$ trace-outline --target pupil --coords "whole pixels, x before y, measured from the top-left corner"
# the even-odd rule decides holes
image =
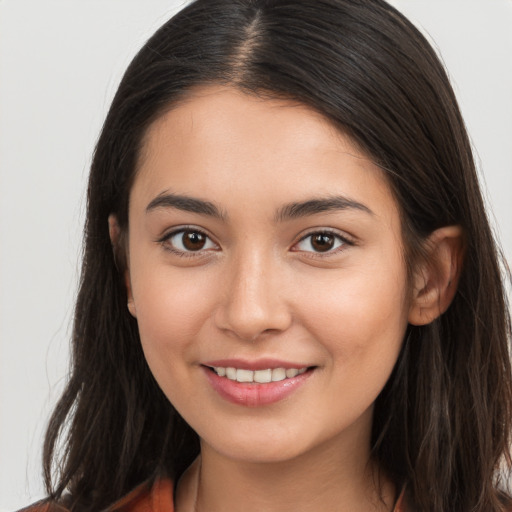
[[[332,235],[323,233],[325,234],[318,234],[313,237],[312,241],[312,245],[314,249],[320,252],[325,252],[329,250],[333,247],[334,243],[334,238]]]
[[[206,237],[200,233],[191,231],[188,231],[183,234],[183,238],[182,240],[183,244],[188,250],[195,251],[202,249],[204,246],[206,241]]]

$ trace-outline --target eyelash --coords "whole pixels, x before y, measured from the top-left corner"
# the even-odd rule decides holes
[[[204,252],[211,249],[202,249],[195,251],[190,251],[177,249],[170,244],[169,241],[176,236],[181,234],[182,236],[188,232],[193,234],[197,234],[203,236],[208,241],[216,246],[215,242],[213,242],[210,236],[202,230],[197,228],[193,226],[185,226],[166,234],[161,238],[158,241],[163,247],[166,250],[180,257],[192,257],[204,256]]]
[[[338,232],[332,229],[322,229],[318,230],[312,231],[303,236],[292,246],[295,247],[299,244],[306,241],[309,237],[310,241],[308,245],[312,245],[312,237],[316,235],[327,235],[335,238],[336,241],[340,242],[338,246],[333,249],[332,248],[324,252],[320,251],[302,251],[310,257],[318,258],[327,257],[337,254],[343,251],[348,247],[355,245],[355,241],[345,235],[342,235]],[[295,252],[299,252],[301,250],[294,250]]]
[[[310,232],[300,238],[292,247],[292,252],[300,252],[309,253],[308,257],[320,258],[323,257],[328,257],[343,251],[346,247],[355,245],[354,241],[345,235],[343,236],[339,233],[331,229],[323,229]],[[166,234],[161,238],[158,241],[166,250],[180,257],[197,257],[204,256],[204,252],[209,252],[211,248],[196,250],[198,251],[176,249],[168,242],[176,236],[181,234],[182,236],[187,232],[200,235],[204,237],[212,244],[217,245],[212,240],[210,236],[202,230],[192,226],[189,227],[185,226]],[[333,249],[331,248],[324,252],[320,251],[303,251],[293,248],[316,235],[326,235],[334,237],[340,244]],[[310,245],[313,243],[310,240]]]

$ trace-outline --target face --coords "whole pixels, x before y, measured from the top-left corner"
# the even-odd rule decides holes
[[[196,90],[188,99],[155,122],[148,132],[130,198],[127,282],[131,313],[137,318],[143,349],[150,368],[164,393],[200,437],[203,447],[229,458],[250,461],[288,460],[323,446],[350,447],[360,455],[368,452],[373,403],[388,379],[400,350],[408,318],[407,281],[398,208],[382,171],[319,114],[291,102],[255,98],[229,88],[209,87]]]

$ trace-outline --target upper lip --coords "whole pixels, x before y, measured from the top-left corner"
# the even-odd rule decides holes
[[[241,359],[222,359],[204,362],[202,364],[203,366],[214,367],[221,367],[226,368],[231,367],[233,368],[250,370],[254,371],[259,370],[280,368],[289,369],[299,369],[311,366],[312,365],[300,363],[281,360],[270,358],[264,358],[252,361]]]

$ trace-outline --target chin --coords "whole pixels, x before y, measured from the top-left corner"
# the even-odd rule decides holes
[[[324,444],[325,440],[305,435],[306,433],[287,428],[283,430],[275,426],[271,429],[260,428],[254,429],[245,429],[241,421],[238,432],[224,431],[222,436],[215,437],[201,438],[202,450],[209,449],[228,459],[249,463],[262,464],[283,463],[297,458],[308,453],[311,453]]]
[[[273,445],[265,445],[263,443],[259,446],[253,442],[251,447],[245,446],[231,445],[226,447],[226,450],[223,450],[224,447],[212,448],[228,459],[251,464],[275,464],[288,462],[300,456],[304,452],[297,446],[284,446],[281,442],[277,447]]]

